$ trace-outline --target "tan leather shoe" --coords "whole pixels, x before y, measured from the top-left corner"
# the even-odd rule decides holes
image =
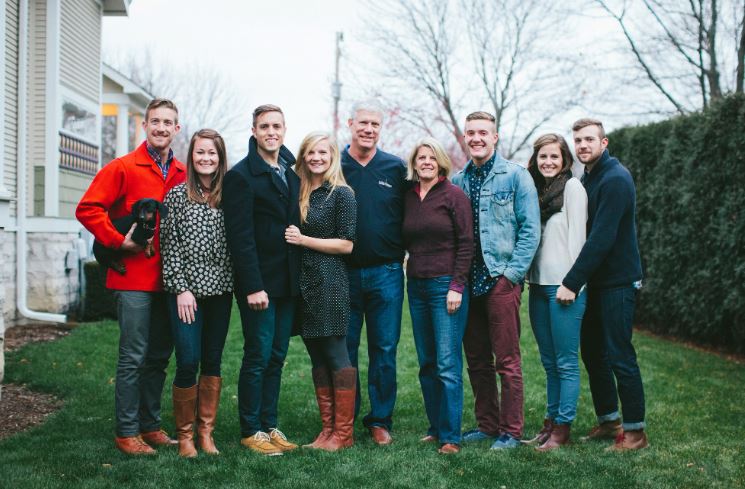
[[[553,420],[550,418],[545,418],[543,425],[540,431],[531,439],[522,441],[525,444],[541,446],[549,439],[553,426]]]
[[[642,449],[648,447],[648,441],[644,430],[622,431],[616,438],[614,444],[607,448],[606,451],[622,451]]]
[[[156,451],[142,440],[141,436],[134,436],[130,437],[115,437],[115,445],[118,450],[127,455],[152,455],[156,454]]]
[[[276,428],[272,428],[269,432],[270,441],[275,447],[279,448],[282,452],[286,452],[294,450],[298,448],[298,445],[291,442],[287,440],[286,436],[281,431]]]
[[[381,446],[390,445],[393,441],[393,439],[389,432],[385,427],[379,426],[372,426],[368,429],[373,440],[376,444]]]
[[[141,433],[140,435],[143,441],[144,441],[151,446],[155,447],[168,446],[173,446],[178,445],[178,441],[169,437],[167,433],[161,429],[154,431]]]
[[[446,455],[456,454],[460,452],[460,446],[456,444],[449,443],[445,443],[438,449],[438,453]]]
[[[609,439],[615,439],[618,435],[622,433],[622,424],[620,419],[617,420],[605,422],[592,428],[587,435],[581,438],[581,441],[587,441]]]
[[[267,456],[280,456],[284,453],[271,442],[269,435],[261,431],[257,431],[254,435],[247,437],[241,439],[241,444],[252,451]]]

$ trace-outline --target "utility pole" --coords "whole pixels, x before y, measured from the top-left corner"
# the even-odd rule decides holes
[[[339,120],[339,104],[341,96],[341,84],[339,76],[340,61],[341,55],[341,43],[343,40],[343,32],[339,31],[336,35],[335,62],[335,78],[332,84],[332,96],[334,101],[333,126],[333,130],[334,138],[338,140],[338,133],[340,125]]]

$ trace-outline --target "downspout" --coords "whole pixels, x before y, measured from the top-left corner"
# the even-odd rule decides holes
[[[18,312],[24,317],[32,320],[61,323],[66,323],[66,315],[32,311],[27,306],[27,239],[26,222],[28,190],[27,185],[28,168],[27,153],[27,126],[28,42],[28,0],[19,0],[19,49],[18,72],[18,144],[17,155],[18,159],[17,178],[16,243],[16,299]]]

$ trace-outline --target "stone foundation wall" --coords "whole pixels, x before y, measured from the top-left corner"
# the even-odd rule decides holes
[[[75,313],[79,303],[79,263],[76,244],[78,237],[77,233],[28,233],[27,258],[27,306],[32,310],[55,313]],[[0,230],[0,277],[3,285],[0,289],[0,303],[7,328],[22,318],[16,312],[16,233]]]

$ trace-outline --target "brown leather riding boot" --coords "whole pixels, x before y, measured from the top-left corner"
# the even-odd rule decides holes
[[[315,389],[316,398],[319,409],[322,425],[322,430],[313,442],[303,446],[306,448],[319,448],[319,445],[325,442],[332,435],[334,426],[334,398],[332,380],[327,369],[323,367],[312,369],[312,376]]]
[[[193,438],[193,430],[195,419],[195,414],[197,401],[198,389],[197,384],[188,388],[180,388],[173,385],[173,401],[174,415],[180,456],[190,458],[197,456]]]
[[[198,388],[197,429],[197,439],[199,448],[206,453],[214,455],[220,454],[214,443],[212,435],[219,404],[222,380],[221,377],[211,376],[200,376]]]
[[[332,373],[334,392],[334,429],[332,434],[326,441],[319,444],[318,448],[329,451],[336,451],[343,448],[351,447],[353,443],[354,416],[357,370],[352,367],[346,367]]]
[[[554,424],[549,439],[544,443],[535,448],[539,451],[547,451],[555,449],[567,444],[569,442],[571,425],[569,424]]]

